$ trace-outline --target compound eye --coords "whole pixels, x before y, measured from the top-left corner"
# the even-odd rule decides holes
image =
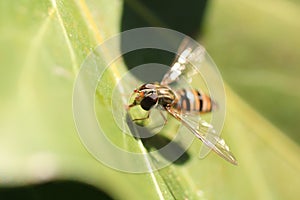
[[[151,108],[152,107],[156,104],[157,100],[157,98],[154,98],[150,96],[146,97],[142,100],[140,104],[143,109],[147,111],[149,111]]]

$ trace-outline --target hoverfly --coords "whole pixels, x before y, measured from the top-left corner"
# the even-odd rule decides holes
[[[191,53],[199,53],[199,51],[205,51],[203,48],[194,50],[191,48],[186,48],[177,58],[169,70],[164,76],[161,82],[147,83],[134,90],[133,95],[134,95],[133,102],[128,107],[128,109],[139,105],[144,111],[148,112],[146,117],[139,119],[133,119],[133,121],[143,120],[149,118],[150,110],[158,106],[167,111],[172,116],[179,121],[186,127],[199,139],[208,147],[226,160],[235,165],[237,165],[237,161],[229,149],[224,140],[215,134],[212,126],[204,120],[200,118],[200,114],[212,112],[214,103],[208,95],[197,89],[180,89],[176,90],[172,89],[170,85],[184,77],[188,76],[191,70],[187,67],[188,57]],[[197,123],[192,123],[187,117],[195,114],[199,116]],[[206,137],[204,132],[212,129],[210,137]]]

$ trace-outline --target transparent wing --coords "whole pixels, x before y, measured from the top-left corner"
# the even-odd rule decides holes
[[[237,163],[236,159],[232,153],[231,153],[229,148],[226,144],[225,141],[216,134],[212,126],[208,123],[203,120],[199,117],[187,113],[182,115],[180,114],[175,110],[171,108],[166,108],[169,113],[174,117],[180,121],[181,121],[183,125],[187,128],[198,138],[208,147],[218,154],[220,156],[231,163],[235,165],[237,165]]]
[[[203,60],[205,59],[205,51],[204,47],[200,46],[194,47],[188,40],[184,40],[178,50],[178,55],[171,66],[169,70],[164,76],[161,82],[162,85],[169,85],[175,83],[179,81],[183,78],[183,79],[187,80],[196,73],[196,71],[194,67],[190,64],[191,60],[194,64],[195,62],[200,65]]]

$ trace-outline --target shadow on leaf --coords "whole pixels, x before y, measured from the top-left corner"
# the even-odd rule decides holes
[[[0,195],[1,199],[8,199],[15,200],[19,199],[26,200],[30,200],[34,199],[39,200],[65,199],[80,200],[91,199],[112,200],[112,198],[106,193],[90,185],[89,185],[75,181],[53,181],[45,183],[42,184],[30,185],[22,187],[4,188],[0,188]]]
[[[137,139],[141,139],[143,143],[145,148],[150,152],[154,150],[157,150],[160,156],[176,165],[181,165],[185,163],[189,160],[190,156],[189,155],[186,151],[185,149],[175,142],[164,136],[160,133],[158,133],[155,135],[149,130],[148,130],[144,127],[139,126],[132,122],[132,121],[128,114],[126,117],[126,121],[132,135]],[[167,144],[169,148],[162,148],[166,146]]]

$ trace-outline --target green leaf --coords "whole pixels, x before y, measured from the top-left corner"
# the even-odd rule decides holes
[[[203,199],[296,199],[300,196],[299,191],[300,184],[299,173],[300,167],[299,146],[250,107],[227,86],[228,103],[227,116],[223,136],[240,162],[238,166],[232,166],[213,153],[203,160],[197,159],[201,141],[195,141],[187,153],[189,158],[181,164],[175,163],[157,172],[141,174],[131,174],[116,171],[98,162],[86,150],[77,135],[72,113],[72,99],[73,83],[81,63],[95,46],[111,36],[119,32],[123,10],[122,2],[115,0],[109,2],[102,0],[50,1],[19,0],[21,1],[1,1],[1,43],[0,126],[0,187],[29,185],[54,180],[75,180],[95,186],[113,198],[124,199]],[[220,66],[240,66],[240,63],[252,60],[253,64],[260,61],[259,54],[270,49],[280,36],[271,36],[261,25],[259,30],[256,23],[259,14],[276,26],[272,19],[275,14],[280,17],[282,30],[293,30],[287,40],[290,44],[299,32],[297,7],[293,7],[280,0],[264,4],[262,8],[273,7],[263,11],[255,3],[243,1],[239,5],[234,1],[216,1],[210,5],[211,15],[207,20],[206,34],[203,39],[209,50]],[[244,97],[252,96],[246,94],[247,88],[235,82],[238,68],[224,69],[225,78],[237,91],[241,91]],[[241,46],[224,50],[229,45],[223,39],[225,34],[235,33],[241,37],[240,42],[247,41]],[[128,145],[139,152],[147,151],[140,140],[128,139]],[[248,19],[247,30],[241,28],[236,30],[221,28],[231,23],[234,18],[239,26],[246,25],[242,19]],[[249,59],[246,44],[255,46],[262,51],[252,52]],[[105,81],[113,83],[112,79],[117,71],[110,71]],[[292,13],[274,12],[282,5]],[[293,67],[297,61],[296,53],[291,52],[293,56],[289,64]],[[120,145],[124,143],[124,138],[111,136]],[[284,47],[286,51],[300,48],[296,45]],[[255,7],[249,16],[245,11],[249,6]],[[269,55],[268,60],[279,55],[275,52]],[[127,70],[123,64],[119,70]],[[162,17],[153,13],[155,19]],[[107,93],[111,92],[112,88],[107,87]],[[231,43],[239,37],[232,37]],[[107,126],[115,127],[108,121]],[[240,69],[240,75],[245,73]],[[231,9],[239,13],[233,13]],[[272,110],[271,106],[266,110]],[[223,34],[222,30],[228,31]]]
[[[262,2],[258,1],[238,1],[241,3],[235,3],[235,1],[214,1],[207,13],[207,24],[203,41],[207,49],[219,67],[224,78],[234,90],[252,106],[282,130],[290,137],[298,143],[300,143],[300,138],[298,124],[298,114],[300,111],[300,93],[296,86],[300,84],[299,74],[300,74],[299,62],[300,54],[300,25],[298,21],[300,10],[300,5],[290,1],[284,1],[280,0],[272,1],[267,0]]]

